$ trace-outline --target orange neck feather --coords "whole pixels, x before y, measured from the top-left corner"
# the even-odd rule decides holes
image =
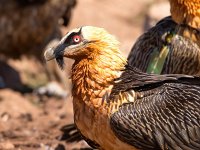
[[[89,49],[88,47],[86,48],[93,52],[85,58],[79,60],[75,60],[75,63],[73,64],[72,71],[72,78],[73,88],[72,90],[73,96],[78,97],[84,101],[93,101],[92,103],[97,107],[101,105],[103,95],[111,90],[112,86],[113,80],[119,76],[126,63],[126,59],[122,57],[119,51],[117,46],[111,46],[101,43],[98,43],[94,44],[90,44]]]
[[[179,24],[186,24],[194,28],[199,29],[200,29],[200,0],[168,0],[170,1],[171,11],[172,19],[173,17],[174,21],[178,23]]]

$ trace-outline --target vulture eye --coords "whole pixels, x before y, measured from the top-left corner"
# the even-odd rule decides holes
[[[78,35],[74,35],[72,38],[74,43],[76,44],[81,42],[81,37]]]

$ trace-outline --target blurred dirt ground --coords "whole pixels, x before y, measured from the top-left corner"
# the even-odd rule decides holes
[[[65,124],[73,122],[72,98],[69,90],[67,91],[68,95],[65,99],[62,99],[44,96],[38,96],[33,92],[24,94],[10,89],[0,89],[0,150],[40,150],[63,150],[80,149],[88,146],[85,142],[69,144],[58,140],[61,133],[59,129]],[[137,37],[143,32],[145,14],[148,8],[156,0],[82,0],[78,0],[76,8],[73,11],[72,19],[70,25],[66,28],[62,27],[62,34],[65,34],[69,30],[78,26],[91,25],[103,27],[116,36],[121,43],[121,48],[125,56],[128,53]],[[28,65],[26,58],[21,60],[12,60],[8,62],[16,71],[20,78],[23,78],[24,70],[29,70],[34,71],[37,76],[41,75],[42,69],[35,61],[34,59],[29,59]],[[66,59],[66,70],[70,70],[72,61]],[[65,89],[70,89],[70,83],[64,83]],[[42,83],[42,78],[37,82]],[[66,73],[66,78],[68,78],[68,73]],[[30,75],[30,78],[35,76]],[[19,66],[21,66],[22,70]],[[14,84],[16,83],[10,82]]]

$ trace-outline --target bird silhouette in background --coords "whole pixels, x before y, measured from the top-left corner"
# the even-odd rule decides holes
[[[158,74],[177,74],[200,75],[200,34],[199,30],[200,26],[200,12],[199,14],[200,6],[200,0],[186,0],[182,1],[178,0],[170,0],[171,16],[164,18],[160,21],[153,27],[140,36],[134,45],[128,57],[128,63],[132,66],[137,68],[144,72]],[[74,124],[68,124],[60,130],[64,133],[60,139],[69,142],[79,141],[83,139],[76,128]]]
[[[168,73],[177,74],[200,75],[200,21],[200,0],[170,0],[171,16],[165,18],[160,21],[152,28],[139,37],[132,49],[128,57],[129,64],[136,67],[145,72],[159,74],[170,74]]]
[[[72,30],[66,34],[58,44],[54,47],[45,51],[45,60],[57,59],[56,60],[61,69],[64,69],[64,57],[70,58],[75,60],[72,69],[71,79],[73,84],[72,91],[73,98],[74,120],[76,126],[80,133],[92,147],[106,150],[115,149],[115,150],[130,149],[200,149],[200,78],[193,76],[177,74],[159,75],[144,73],[137,69],[128,65],[127,61],[121,54],[119,47],[119,42],[110,34],[102,28],[87,26]]]
[[[61,25],[67,26],[71,18],[72,12],[76,4],[76,0],[11,0],[7,1],[3,0],[0,6],[0,23],[1,21],[0,30],[1,32],[0,37],[0,41],[1,45],[0,50],[0,88],[10,88],[18,91],[23,93],[28,92],[33,92],[41,97],[43,95],[59,97],[63,98],[67,96],[66,88],[64,91],[64,87],[60,84],[64,80],[62,72],[58,69],[56,64],[53,61],[46,66],[44,65],[43,50],[47,47],[54,44],[54,42],[58,41],[62,38],[60,26]],[[38,72],[33,71],[27,67],[25,70],[20,68],[25,68],[19,66],[20,70],[16,68],[18,67],[9,62],[18,60],[23,63],[27,60],[28,65],[24,66],[30,66],[32,61],[36,69],[41,67],[39,75],[37,74]],[[49,20],[52,22],[49,25]],[[33,62],[36,61],[37,63]]]

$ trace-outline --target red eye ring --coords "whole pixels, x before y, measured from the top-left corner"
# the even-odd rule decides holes
[[[73,38],[73,42],[75,43],[79,43],[81,41],[81,37],[78,35],[74,35]]]

